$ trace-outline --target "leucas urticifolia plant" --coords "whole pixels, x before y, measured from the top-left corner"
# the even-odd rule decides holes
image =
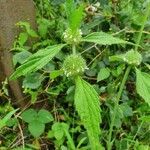
[[[11,76],[10,79],[13,80],[19,77],[36,71],[42,68],[58,54],[61,49],[67,45],[69,45],[71,50],[70,55],[66,57],[64,61],[61,69],[66,76],[70,79],[70,78],[74,80],[76,88],[75,89],[75,94],[74,99],[75,107],[82,121],[84,126],[87,131],[91,149],[94,150],[98,150],[102,149],[102,145],[100,143],[99,137],[101,133],[100,127],[101,119],[101,113],[99,97],[97,93],[93,87],[87,82],[82,78],[82,76],[87,68],[86,61],[81,55],[78,51],[78,45],[82,42],[90,42],[103,45],[120,44],[133,44],[118,38],[112,36],[112,35],[102,32],[94,32],[84,37],[82,36],[82,32],[80,28],[83,17],[83,11],[84,7],[82,5],[77,7],[77,6],[73,0],[66,0],[66,11],[68,24],[67,28],[64,32],[63,36],[64,38],[65,44],[60,44],[49,46],[43,49],[41,49],[37,52],[28,57],[26,61],[19,67],[16,70]],[[117,96],[117,102],[120,99],[124,85],[126,81],[131,68],[134,68],[134,66],[140,65],[142,60],[142,56],[136,51],[131,50],[125,54],[117,56],[111,57],[111,60],[122,60],[128,63],[129,66],[126,71]],[[148,86],[146,81],[150,80],[150,78],[148,74],[140,72],[137,68],[136,70],[137,74],[137,80],[140,80],[137,83],[137,89],[139,94],[149,103],[147,96],[149,96],[148,90],[149,92]],[[114,119],[112,117],[108,141],[108,149],[111,149],[111,139],[113,127],[113,123]],[[141,90],[143,86],[144,89],[147,85],[147,90],[144,94]],[[141,83],[144,82],[145,84]],[[139,45],[139,43],[136,44]]]

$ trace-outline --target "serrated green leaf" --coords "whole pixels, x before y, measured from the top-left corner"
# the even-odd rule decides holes
[[[25,110],[21,115],[22,119],[23,120],[28,123],[29,123],[36,119],[37,117],[37,112],[33,109],[27,109],[29,110]]]
[[[79,115],[80,116],[87,131],[90,143],[91,143],[91,149],[94,150],[98,150],[102,147],[101,146],[99,142],[100,129],[99,125],[101,122],[100,108],[100,104],[98,95],[95,90],[90,84],[85,81],[80,77],[77,77],[76,80],[75,98],[75,105]]]
[[[97,82],[107,79],[110,75],[110,71],[109,68],[101,68],[98,74],[97,78]]]
[[[40,50],[36,53],[29,57],[21,66],[17,68],[15,72],[11,75],[10,80],[13,80],[23,75],[25,75],[29,73],[34,72],[40,69],[46,65],[60,50],[61,48],[65,46],[65,44],[60,44],[58,45],[50,46],[44,49]]]
[[[53,117],[50,112],[46,111],[48,110],[41,109],[38,113],[38,118],[37,119],[41,122],[45,124],[46,123],[48,123],[54,120]]]
[[[136,68],[136,89],[138,94],[144,99],[147,104],[148,102],[149,107],[150,105],[150,74],[144,73],[146,72],[141,72],[140,70]]]
[[[113,36],[110,34],[108,34],[104,32],[94,32],[81,39],[81,41],[86,42],[92,42],[98,44],[105,45],[120,44],[127,44],[128,42],[121,39]]]
[[[33,121],[29,123],[28,128],[31,134],[36,138],[37,138],[44,132],[45,128],[45,124],[42,123],[38,120],[33,120]]]

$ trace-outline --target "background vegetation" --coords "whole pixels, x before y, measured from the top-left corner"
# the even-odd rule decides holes
[[[7,81],[3,82],[3,87],[1,90],[2,103],[0,106],[0,150],[30,150],[34,149],[51,150],[55,149],[66,150],[91,150],[109,149],[120,150],[149,150],[150,136],[150,108],[150,47],[150,2],[145,0],[115,0],[109,1],[105,0],[95,1],[75,1],[76,8],[74,8],[75,14],[71,10],[71,0],[66,1],[62,0],[34,0],[36,6],[37,16],[37,30],[33,30],[28,22],[19,22],[17,27],[22,27],[22,31],[14,43],[13,50],[13,61],[16,68],[22,66],[21,70],[16,71],[12,76],[14,79],[21,76],[20,80],[26,99],[26,106],[21,109],[11,102],[11,98],[8,94]],[[75,45],[77,53],[80,53],[86,62],[86,68],[82,78],[77,78],[74,82],[74,77],[68,78],[63,72],[64,62],[68,55],[72,54],[72,41],[64,38],[67,28],[77,31],[80,28],[82,32],[82,41],[79,36],[79,44]],[[86,101],[85,96],[89,101],[89,109],[86,108],[86,103],[81,103]],[[51,60],[43,59],[47,56],[50,59],[56,52],[56,56]],[[95,143],[98,138],[99,144]],[[90,33],[102,33],[100,34],[92,34]],[[34,63],[37,67],[32,67]],[[97,130],[97,120],[99,125]],[[61,44],[66,42],[68,45]],[[97,131],[100,133],[93,134]],[[72,63],[68,63],[70,67]]]

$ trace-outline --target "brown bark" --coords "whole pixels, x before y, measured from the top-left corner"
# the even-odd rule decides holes
[[[14,71],[12,60],[12,55],[10,51],[10,50],[12,47],[14,40],[18,34],[19,32],[18,28],[14,25],[18,22],[21,21],[26,21],[30,22],[31,26],[33,27],[37,26],[35,24],[35,19],[36,17],[34,5],[32,0],[1,0],[0,3],[0,84],[5,77],[9,78],[9,77]],[[23,99],[23,95],[20,87],[18,81],[9,81],[9,85],[11,90],[11,92],[14,96],[15,102],[16,102],[22,107],[23,107],[25,103]]]

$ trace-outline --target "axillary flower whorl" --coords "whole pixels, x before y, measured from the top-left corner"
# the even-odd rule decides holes
[[[79,29],[73,32],[70,28],[66,30],[65,30],[64,34],[63,32],[64,40],[67,42],[65,43],[72,44],[78,44],[80,41],[82,37],[82,31]]]
[[[142,61],[142,55],[137,51],[131,50],[129,51],[125,54],[124,61],[131,65],[136,66],[140,65]]]
[[[84,59],[79,55],[75,54],[72,54],[68,56],[67,57],[64,62],[63,64],[63,68],[64,72],[67,77],[80,75],[84,73],[85,69],[88,69],[86,65],[86,63]]]

